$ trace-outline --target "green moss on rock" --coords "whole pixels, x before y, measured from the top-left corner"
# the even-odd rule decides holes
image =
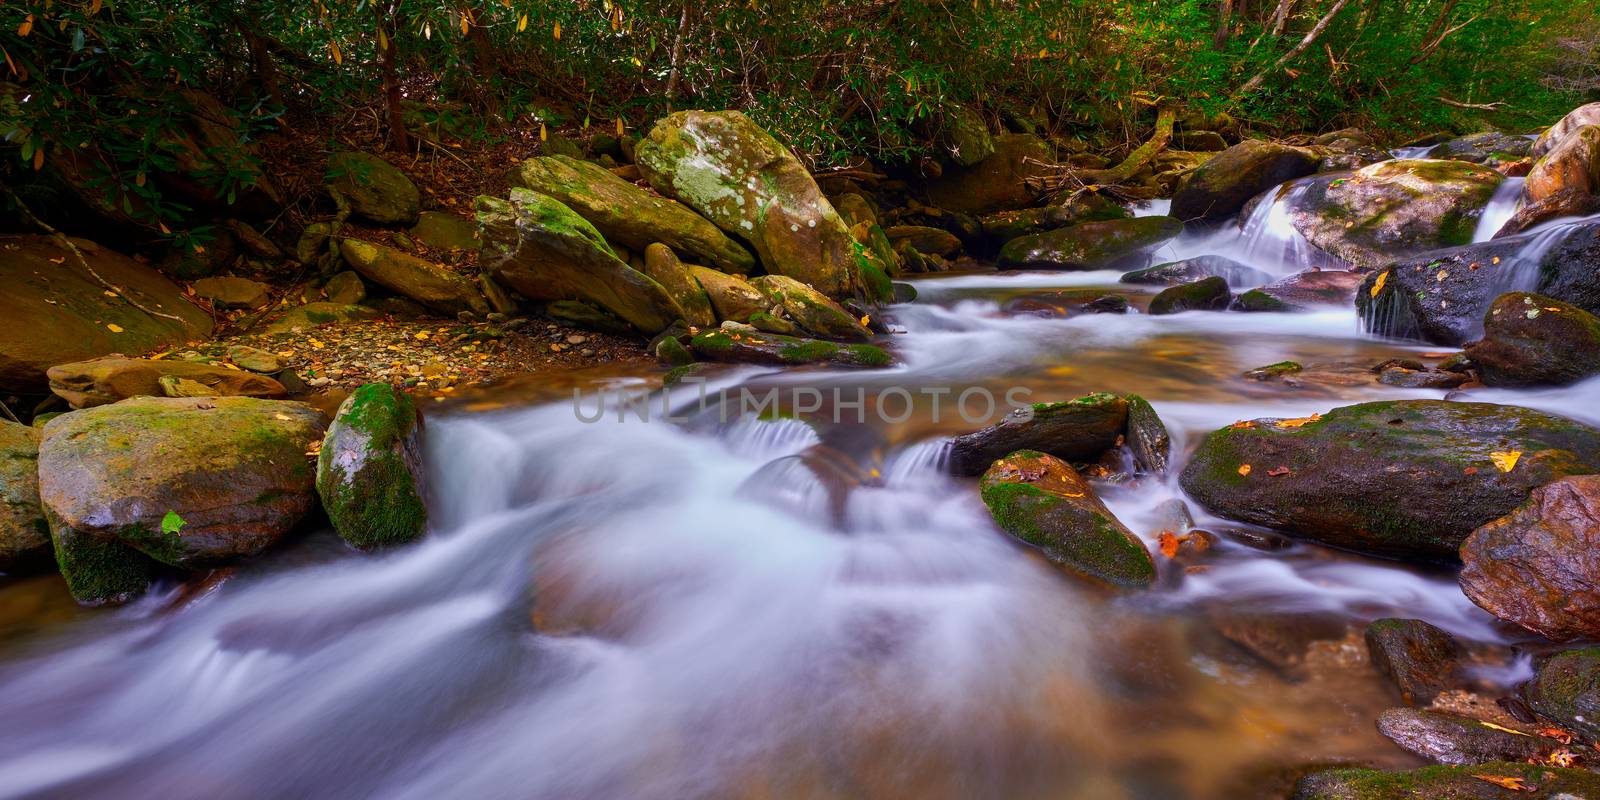
[[[340,407],[324,441],[317,463],[317,489],[329,518],[339,535],[351,544],[364,549],[400,544],[415,540],[426,531],[427,517],[421,474],[421,418],[409,396],[386,384],[369,384],[356,389]]]

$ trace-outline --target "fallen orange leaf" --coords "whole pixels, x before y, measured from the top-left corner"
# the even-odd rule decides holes
[[[1526,783],[1523,778],[1514,776],[1501,776],[1475,774],[1471,777],[1514,791],[1534,792],[1537,788]]]
[[[1491,452],[1489,456],[1495,465],[1503,472],[1509,473],[1514,469],[1519,460],[1522,453],[1521,451],[1505,451],[1501,452]]]
[[[1240,476],[1248,476],[1252,469],[1251,464],[1242,464],[1237,471]]]
[[[1179,538],[1171,531],[1162,531],[1159,535],[1158,539],[1160,552],[1167,558],[1174,558],[1177,554],[1180,543]]]

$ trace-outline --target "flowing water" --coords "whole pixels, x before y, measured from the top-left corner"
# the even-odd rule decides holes
[[[919,302],[893,308],[895,368],[868,372],[733,368],[652,398],[648,413],[617,403],[621,390],[647,391],[658,374],[595,379],[583,401],[526,402],[510,388],[437,411],[428,422],[433,531],[424,543],[376,556],[349,553],[326,531],[302,537],[203,588],[167,586],[118,611],[75,611],[55,578],[0,585],[0,797],[415,798],[1070,798],[1124,800],[1282,796],[1286,769],[1331,761],[1413,765],[1373,730],[1373,717],[1395,699],[1363,660],[1360,626],[1381,615],[1421,617],[1475,642],[1513,643],[1514,635],[1464,599],[1451,577],[1304,545],[1262,550],[1227,537],[1193,569],[1166,562],[1159,589],[1115,598],[1077,585],[994,529],[970,481],[943,474],[944,437],[976,427],[951,411],[952,401],[974,386],[1044,402],[1094,391],[1136,392],[1151,400],[1173,432],[1177,461],[1203,433],[1242,418],[1303,415],[1366,399],[1443,396],[1373,383],[1367,365],[1428,349],[1366,336],[1347,307],[1297,314],[1091,315],[1060,319],[1002,313],[1007,299],[1097,288],[1149,299],[1108,272],[950,274],[918,280]],[[1278,274],[1305,265],[1272,198],[1243,227],[1175,243],[1178,253],[1216,248]],[[1102,484],[1109,507],[1153,546],[1180,491],[1172,479]],[[1599,381],[1563,389],[1473,393],[1600,423]],[[1286,359],[1322,366],[1298,384],[1245,380],[1242,371]],[[1491,656],[1480,671],[1487,692],[1524,676],[1525,662]],[[1235,642],[1292,642],[1317,639],[1278,664],[1256,658]],[[782,413],[744,409],[733,398],[777,389]],[[1231,527],[1196,510],[1200,527]],[[823,395],[807,407],[798,389]]]

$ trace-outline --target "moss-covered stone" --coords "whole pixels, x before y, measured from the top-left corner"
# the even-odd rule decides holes
[[[866,344],[839,344],[820,340],[792,337],[750,330],[715,329],[698,334],[690,341],[690,347],[697,356],[714,361],[784,365],[822,364],[849,367],[886,367],[893,361],[882,349]]]
[[[368,384],[357,389],[342,403],[329,429],[318,457],[316,487],[331,523],[344,540],[363,549],[408,543],[426,531],[427,517],[421,460],[423,421],[410,397],[387,384]]]
[[[1149,309],[1150,315],[1164,315],[1190,311],[1225,311],[1231,303],[1232,295],[1226,280],[1219,276],[1212,276],[1191,283],[1168,287],[1152,299]]]
[[[1381,267],[1397,259],[1428,251],[1470,243],[1481,215],[1504,176],[1492,169],[1464,162],[1424,160],[1388,160],[1366,167],[1349,177],[1321,176],[1310,182],[1306,192],[1296,203],[1294,225],[1313,245],[1358,266]]]
[[[1522,292],[1503,294],[1494,301],[1484,319],[1483,340],[1467,345],[1465,354],[1476,366],[1483,382],[1492,386],[1568,385],[1600,373],[1600,318],[1577,306],[1545,296]]]
[[[749,284],[763,294],[769,304],[780,307],[802,332],[821,338],[849,341],[870,341],[871,333],[864,325],[836,302],[808,286],[786,276],[768,275],[753,279]]]
[[[1534,679],[1523,687],[1523,697],[1534,710],[1542,716],[1592,740],[1600,740],[1600,646],[1583,649],[1566,651],[1546,661],[1539,669]]]
[[[687,271],[706,294],[718,320],[725,321],[748,322],[754,314],[765,312],[770,306],[764,295],[746,280],[702,267],[690,265]]]
[[[420,196],[414,184],[397,168],[378,156],[362,152],[340,152],[329,155],[325,183],[329,193],[335,196],[336,201],[347,204],[355,215],[379,224],[411,225],[416,222],[420,209]]]
[[[260,329],[262,333],[270,334],[287,333],[310,329],[322,325],[342,322],[374,319],[379,316],[379,312],[367,306],[333,302],[322,302],[318,301],[291,308],[269,322]]]
[[[49,528],[40,502],[38,490],[38,452],[39,432],[31,427],[7,421],[0,421],[0,572],[8,572],[35,565],[47,555],[50,545]]]
[[[1585,797],[1600,791],[1600,774],[1582,769],[1549,767],[1523,763],[1490,762],[1472,766],[1432,766],[1404,772],[1388,772],[1369,769],[1345,768],[1322,771],[1302,778],[1296,786],[1290,800],[1521,800],[1528,797],[1553,798],[1562,796]],[[1482,779],[1480,775],[1520,780],[1525,785],[1537,788],[1535,794],[1508,788]]]
[[[143,553],[119,541],[83,534],[60,523],[58,517],[51,515],[51,539],[58,569],[66,582],[70,593],[79,603],[92,606],[121,604],[143,593],[157,566],[155,561]]]
[[[694,277],[689,268],[681,262],[671,248],[659,242],[649,244],[644,250],[645,274],[662,286],[677,304],[684,315],[683,319],[690,325],[700,327],[715,326],[717,319],[706,291]]]
[[[1000,251],[997,262],[1001,268],[1084,269],[1124,268],[1148,263],[1147,253],[1182,233],[1183,224],[1172,217],[1151,216],[1136,218],[1086,222],[1010,240]]]
[[[1254,197],[1287,181],[1313,173],[1319,160],[1311,151],[1261,140],[1247,140],[1222,152],[1195,170],[1174,195],[1170,213],[1180,220],[1214,223],[1233,217]]]
[[[1155,581],[1155,565],[1143,543],[1114,517],[1075,470],[1059,458],[1035,451],[1021,450],[993,462],[980,481],[980,495],[999,527],[1009,534],[1040,549],[1051,562],[1074,574],[1122,588],[1143,588]]]
[[[408,231],[410,237],[434,250],[476,252],[480,246],[477,227],[474,221],[453,213],[436,211],[424,211],[419,214],[417,222]]]
[[[1218,515],[1277,529],[1334,546],[1381,556],[1454,562],[1460,543],[1476,528],[1521,504],[1533,489],[1562,476],[1600,471],[1600,431],[1562,417],[1513,406],[1422,400],[1371,402],[1338,408],[1322,416],[1295,420],[1260,419],[1236,424],[1211,433],[1201,443],[1180,479],[1188,494]]]
[[[979,475],[989,468],[993,461],[1017,450],[1035,450],[1069,461],[1092,461],[1116,444],[1127,424],[1129,403],[1124,397],[1105,393],[1095,393],[1068,401],[1036,404],[1012,413],[999,423],[975,432],[956,437],[952,440],[948,464],[953,473],[959,475]]]
[[[488,304],[471,279],[431,262],[389,247],[353,238],[341,239],[340,251],[345,263],[366,279],[441,313],[452,316],[462,311],[484,314],[489,312]]]

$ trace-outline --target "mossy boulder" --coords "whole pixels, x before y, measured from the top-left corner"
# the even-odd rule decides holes
[[[417,221],[407,232],[411,238],[433,250],[448,251],[476,252],[480,246],[478,229],[475,221],[454,213],[437,211],[424,211],[419,214]]]
[[[644,273],[663,287],[682,312],[684,321],[693,326],[702,327],[713,327],[718,320],[705,290],[695,278],[690,267],[683,264],[671,248],[657,241],[644,248]]]
[[[380,315],[378,311],[367,306],[327,301],[318,301],[288,309],[263,326],[260,332],[268,334],[279,334],[307,330],[323,325],[376,319]]]
[[[860,295],[862,288],[853,255],[854,242],[845,223],[825,197],[803,164],[784,146],[739,111],[686,111],[670,114],[655,125],[635,151],[641,173],[655,189],[686,204],[729,234],[750,243],[766,272],[798,279],[833,298]]]
[[[46,370],[53,365],[83,360],[116,352],[139,353],[210,336],[213,325],[211,316],[187,300],[181,288],[153,269],[87,240],[73,239],[91,269],[119,289],[121,296],[112,296],[71,251],[51,236],[9,236],[0,238],[0,335],[0,393],[41,393],[47,390]],[[176,320],[153,316],[128,301],[153,311],[174,316]]]
[[[1535,677],[1521,688],[1523,699],[1542,717],[1591,740],[1600,740],[1600,648],[1593,647],[1563,652],[1547,660],[1538,668]]]
[[[996,149],[985,119],[971,107],[957,105],[949,107],[936,114],[936,136],[939,147],[952,163],[965,167],[971,167],[991,156]]]
[[[163,397],[162,378],[174,378],[202,385],[210,396],[236,396],[270,398],[284,397],[288,391],[278,381],[265,376],[198,362],[106,357],[87,361],[52,366],[48,372],[51,391],[76,408],[99,406],[138,396]]]
[[[1208,434],[1181,475],[1181,485],[1196,500],[1220,516],[1273,528],[1333,546],[1378,556],[1452,562],[1461,543],[1474,529],[1514,509],[1537,487],[1563,476],[1600,471],[1600,431],[1559,416],[1512,406],[1427,400],[1369,402],[1338,408],[1324,415],[1292,420],[1262,419],[1238,423]]]
[[[1103,505],[1086,481],[1067,463],[1049,454],[1023,449],[996,460],[980,480],[980,496],[999,527],[1008,534],[1039,549],[1054,564],[1071,574],[1125,589],[1145,588],[1152,584],[1156,575],[1153,559],[1141,541]]]
[[[1002,269],[1097,269],[1140,266],[1148,262],[1148,253],[1182,233],[1184,224],[1171,217],[1153,216],[1137,218],[1086,222],[1014,239],[1006,243],[999,253],[998,264]]]
[[[730,273],[747,274],[755,267],[755,259],[744,247],[728,237],[717,226],[683,204],[646,191],[598,165],[565,156],[550,156],[527,159],[510,171],[509,183],[555,198],[591,223],[609,241],[640,253],[653,243],[661,243],[685,257]]]
[[[691,276],[705,292],[718,320],[748,322],[752,315],[766,311],[771,305],[759,289],[741,277],[731,276],[711,269],[690,265],[688,269]]]
[[[1557,642],[1582,637],[1600,640],[1600,560],[1594,556],[1600,552],[1600,475],[1568,476],[1533,490],[1527,500],[1508,514],[1475,530],[1463,543],[1459,552],[1464,565],[1458,576],[1463,592],[1475,603],[1492,614]]]
[[[1532,293],[1514,292],[1502,295],[1493,302],[1485,318],[1483,339],[1467,345],[1465,353],[1476,367],[1482,381],[1491,386],[1530,386],[1571,384],[1600,373],[1600,318],[1572,304]]]
[[[909,242],[910,246],[922,253],[950,257],[960,252],[962,248],[962,242],[957,236],[943,229],[917,225],[897,225],[883,230],[892,247],[903,241]]]
[[[1529,205],[1546,200],[1564,191],[1592,194],[1600,193],[1600,123],[1575,129],[1534,164],[1523,185],[1522,205]]]
[[[314,505],[314,472],[308,450],[324,436],[323,415],[305,404],[237,397],[189,398],[140,397],[60,416],[44,426],[39,451],[39,493],[50,522],[58,563],[75,598],[90,603],[123,601],[142,590],[152,560],[181,568],[206,567],[261,552],[294,528]]]
[[[36,565],[48,556],[50,545],[49,529],[40,502],[38,487],[38,456],[39,432],[32,427],[0,420],[0,573],[10,572]]]
[[[1044,207],[999,211],[980,217],[979,223],[985,236],[993,242],[1001,245],[1015,238],[1084,222],[1132,218],[1133,214],[1114,200],[1097,193],[1068,195]]]
[[[1272,281],[1274,276],[1263,271],[1222,256],[1204,255],[1175,262],[1170,262],[1125,273],[1120,280],[1124,283],[1147,285],[1163,285],[1170,286],[1188,283],[1210,277],[1221,277],[1231,286],[1258,286]]]
[[[1393,772],[1356,768],[1341,768],[1314,773],[1299,780],[1289,800],[1521,800],[1528,797],[1546,798],[1591,796],[1600,791],[1600,774],[1582,769],[1549,767],[1523,763],[1490,762],[1472,766],[1432,766],[1404,772]],[[1520,780],[1526,786],[1537,787],[1535,795],[1481,779],[1481,775]]]
[[[899,253],[889,241],[883,229],[874,223],[860,223],[852,227],[851,234],[856,243],[854,255],[869,300],[878,303],[893,302],[894,293],[891,276],[898,275],[905,269],[905,264]],[[928,260],[907,244],[901,244],[906,252],[917,253],[920,262]]]
[[[1035,450],[1072,462],[1092,461],[1114,446],[1123,433],[1129,418],[1129,401],[1121,396],[1105,393],[1095,393],[1067,401],[1037,404],[1011,413],[999,423],[952,439],[948,462],[949,468],[955,475],[972,476],[982,474],[997,459],[1019,450]]]
[[[377,155],[363,152],[348,151],[331,154],[328,159],[325,186],[338,204],[348,206],[355,216],[383,225],[411,225],[417,221],[420,210],[420,195],[415,185],[396,167]]]
[[[954,165],[946,167],[941,175],[927,182],[928,199],[934,206],[948,211],[964,213],[980,213],[1021,208],[1033,204],[1037,195],[1027,182],[1051,174],[1051,167],[1044,166],[1055,161],[1054,149],[1038,136],[1023,133],[993,137],[994,154],[969,167]]]
[[[1348,175],[1319,176],[1295,203],[1294,226],[1311,244],[1352,264],[1365,267],[1381,267],[1393,261],[1424,252],[1471,243],[1479,219],[1504,176],[1491,168],[1459,161],[1410,159],[1382,161]]]
[[[483,258],[493,278],[529,298],[539,300],[575,299],[590,302],[620,317],[642,333],[653,336],[684,315],[665,288],[624,261],[589,222],[556,199],[527,189],[512,189],[508,200],[478,197],[478,217],[484,240]]]
[[[1507,730],[1503,727],[1492,727],[1477,720],[1446,713],[1397,707],[1383,712],[1376,722],[1380,733],[1408,752],[1437,763],[1458,766],[1476,765],[1495,761],[1524,762],[1530,759],[1539,761],[1561,747],[1558,741]]]
[[[1451,139],[1439,144],[1427,152],[1426,158],[1452,160],[1474,163],[1513,161],[1528,155],[1534,142],[1525,136],[1494,131],[1485,131]]]
[[[697,357],[712,361],[777,365],[825,364],[830,366],[875,368],[888,366],[892,360],[882,349],[868,344],[844,344],[750,330],[724,329],[719,328],[697,334],[688,345]]]
[[[1465,654],[1464,649],[1449,633],[1421,619],[1381,618],[1370,623],[1365,632],[1365,640],[1371,664],[1397,688],[1402,702],[1409,706],[1426,706],[1442,692],[1458,688],[1465,681],[1461,671],[1461,661]]]
[[[1223,151],[1195,170],[1183,183],[1173,197],[1170,214],[1181,220],[1215,224],[1234,216],[1254,197],[1287,181],[1311,174],[1317,169],[1318,159],[1312,151],[1261,140],[1247,140]]]
[[[1166,288],[1152,299],[1149,308],[1150,315],[1164,315],[1190,311],[1222,311],[1227,309],[1233,300],[1226,278],[1214,276],[1188,283]]]
[[[363,277],[400,295],[409,298],[442,314],[453,316],[462,311],[484,314],[489,312],[488,304],[472,280],[434,263],[389,247],[358,239],[346,238],[340,242],[340,251],[346,264]]]
[[[865,223],[873,225],[879,224],[878,214],[872,203],[861,194],[856,192],[849,192],[837,197],[832,201],[836,209],[847,225],[853,228],[858,224]]]
[[[749,284],[760,291],[770,305],[780,306],[789,319],[802,331],[810,335],[826,339],[863,342],[871,340],[871,332],[847,310],[816,290],[794,279],[776,275],[754,278]]]
[[[316,488],[328,516],[341,539],[363,549],[408,543],[423,535],[427,524],[422,462],[423,420],[409,396],[387,384],[368,384],[357,389],[341,404],[323,442],[317,461]]]

